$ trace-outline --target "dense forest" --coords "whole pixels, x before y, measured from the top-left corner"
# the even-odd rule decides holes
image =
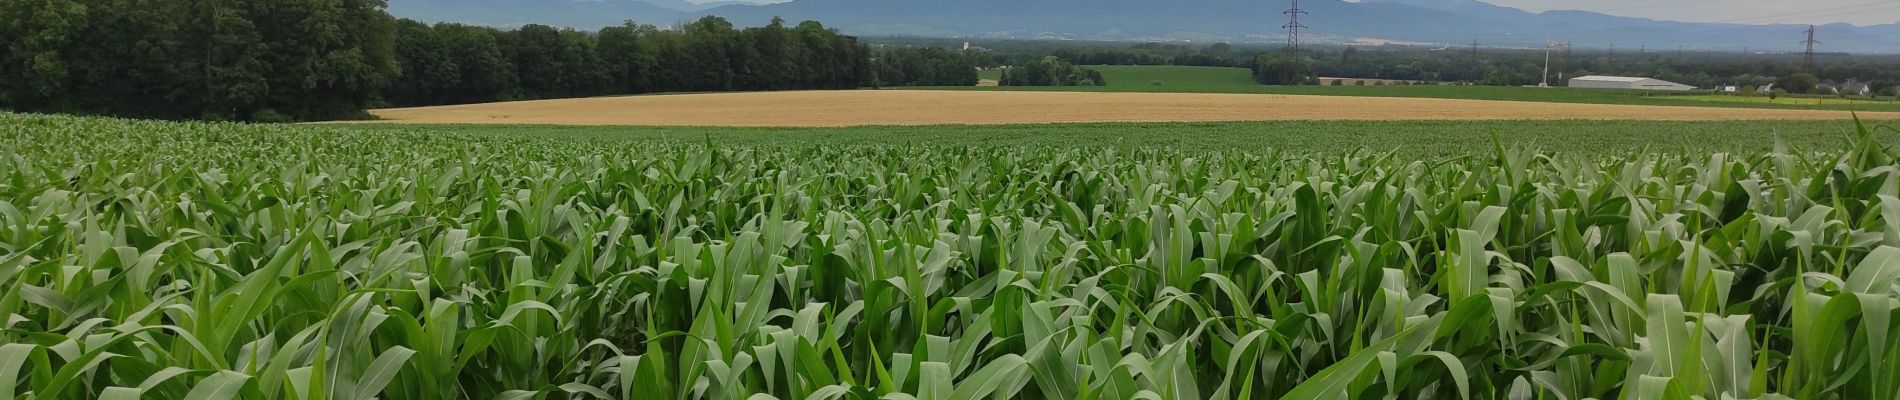
[[[379,90],[401,75],[394,51],[394,26],[383,10],[383,0],[284,0],[262,1],[177,0],[159,1],[73,0],[8,0],[0,3],[0,90],[0,107],[23,111],[80,113],[171,119],[309,120],[353,117],[371,104]]]
[[[940,47],[901,47],[881,51],[873,61],[873,86],[975,86],[979,80],[977,70],[980,61],[964,52],[947,50]]]
[[[513,31],[457,24],[426,25],[406,20],[398,22],[395,51],[402,69],[401,77],[382,97],[389,105],[408,106],[666,92],[856,88],[868,80],[869,52],[866,46],[810,20],[788,28],[781,19],[763,27],[737,29],[723,18],[707,17],[670,31],[632,23],[591,32],[529,24]]]
[[[0,3],[0,108],[21,111],[110,115],[141,118],[282,121],[361,118],[367,108],[679,91],[772,90],[854,88],[870,81],[870,52],[855,39],[809,21],[790,28],[778,20],[767,26],[739,29],[723,19],[710,17],[669,30],[631,23],[590,32],[531,24],[514,30],[454,24],[428,25],[389,17],[384,0],[158,1],[70,0],[10,0]]]

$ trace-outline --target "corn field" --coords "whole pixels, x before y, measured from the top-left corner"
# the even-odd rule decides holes
[[[1125,148],[913,146],[849,143],[779,146],[663,143],[637,144],[286,126],[250,126],[0,114],[0,399],[1261,399],[1900,399],[1900,215],[1900,173],[1894,154],[1865,132],[1851,146],[1742,154],[1646,152],[1586,157],[1499,145],[1464,157],[1412,158],[1381,152],[1291,153]]]

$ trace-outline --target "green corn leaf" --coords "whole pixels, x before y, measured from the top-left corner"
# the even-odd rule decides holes
[[[36,346],[22,343],[11,343],[7,344],[0,344],[0,400],[14,400],[18,394],[19,374],[23,366],[27,364],[29,357],[37,350]]]
[[[119,387],[108,387],[99,394],[99,400],[138,400],[142,398],[143,393],[137,388]]]
[[[959,382],[949,396],[949,400],[975,400],[997,396],[1006,397],[1015,392],[1010,383],[1027,369],[1027,361],[1018,356],[1012,355],[1006,355],[987,364]]]
[[[1893,295],[1892,287],[1900,277],[1900,248],[1885,246],[1877,248],[1865,258],[1847,276],[1847,290],[1859,293],[1863,293],[1889,295]]]
[[[398,346],[386,350],[372,362],[364,371],[355,388],[354,397],[360,399],[369,399],[374,398],[392,381],[416,352],[407,348]]]
[[[193,386],[192,390],[184,396],[185,400],[222,400],[238,398],[244,391],[244,387],[250,382],[251,377],[235,371],[219,371],[203,379]]]

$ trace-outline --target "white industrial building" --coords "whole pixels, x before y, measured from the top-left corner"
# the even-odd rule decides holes
[[[1618,89],[1669,91],[1685,91],[1694,90],[1696,87],[1649,78],[1605,76],[1583,76],[1569,80],[1569,86],[1573,88]]]

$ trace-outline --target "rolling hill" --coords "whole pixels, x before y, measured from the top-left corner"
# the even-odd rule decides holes
[[[678,0],[503,0],[391,0],[391,12],[398,16],[431,21],[455,21],[499,25],[535,23],[591,28],[632,20],[663,25],[709,15],[722,16],[741,26],[762,25],[775,16],[791,20],[817,20],[855,35],[1122,40],[1177,40],[1247,42],[1275,42],[1285,40],[1281,28],[1286,1],[1226,0],[799,0],[775,4],[732,4],[696,11],[691,8],[709,6]],[[1682,46],[1699,49],[1793,51],[1806,25],[1751,25],[1694,23],[1614,16],[1584,11],[1529,12],[1472,0],[1303,0],[1302,7],[1311,14],[1303,20],[1313,41],[1337,43],[1395,42],[1461,44],[1476,40],[1490,46],[1538,46],[1548,39],[1569,40],[1587,48],[1608,46],[1666,48]],[[1900,24],[1865,26],[1834,24],[1818,27],[1827,51],[1890,52],[1900,48]]]

